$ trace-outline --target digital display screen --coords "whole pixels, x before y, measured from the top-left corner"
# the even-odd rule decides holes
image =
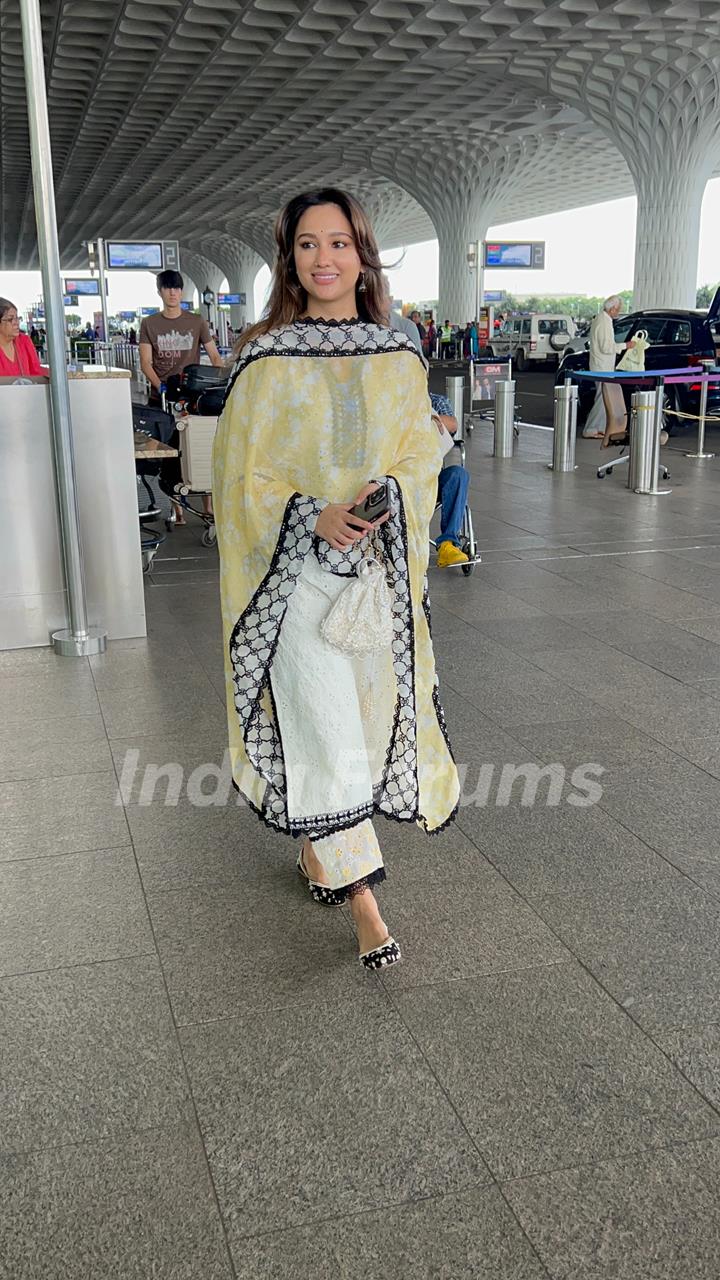
[[[532,261],[532,247],[530,243],[486,243],[486,250],[485,267],[499,267],[530,268]]]
[[[153,315],[159,313],[160,309],[159,307],[142,307],[141,310],[141,316],[148,316]]]
[[[96,279],[70,279],[66,278],[64,282],[64,291],[66,295],[99,296],[99,281]]]
[[[108,242],[106,246],[107,267],[111,269],[150,270],[160,271],[163,267],[163,251],[162,242]]]
[[[503,292],[499,290],[494,291],[485,291],[483,299],[484,303],[497,303],[502,301],[503,297]]]
[[[221,293],[218,294],[218,304],[221,306],[244,305],[245,303],[246,295],[239,293]]]
[[[192,303],[189,301],[181,301],[181,309],[184,311],[190,311],[192,308]]]

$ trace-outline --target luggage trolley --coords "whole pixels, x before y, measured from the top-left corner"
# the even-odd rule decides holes
[[[179,442],[181,479],[173,485],[173,496],[183,509],[192,513],[205,524],[200,543],[207,548],[215,545],[217,538],[214,517],[193,505],[190,498],[211,496],[211,475],[213,442],[229,374],[211,365],[190,365],[180,374],[169,379],[165,395],[174,413]]]

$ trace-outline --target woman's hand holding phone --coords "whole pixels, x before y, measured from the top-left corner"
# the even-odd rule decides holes
[[[344,550],[373,530],[373,525],[350,515],[354,503],[343,504],[327,504],[319,514],[315,527],[315,534],[327,542],[333,549]]]
[[[389,513],[386,512],[374,522],[370,522],[352,513],[352,509],[364,503],[367,497],[381,487],[375,482],[368,482],[360,491],[353,502],[340,504],[328,504],[319,514],[315,528],[316,535],[326,541],[333,549],[343,550],[364,537],[387,520]]]

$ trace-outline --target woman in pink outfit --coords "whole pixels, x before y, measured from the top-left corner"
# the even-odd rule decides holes
[[[37,352],[29,336],[20,332],[19,319],[16,305],[4,298],[0,298],[0,377],[19,377],[48,376],[49,371],[41,366]]]

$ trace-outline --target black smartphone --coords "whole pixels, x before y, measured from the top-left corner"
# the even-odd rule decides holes
[[[381,484],[378,488],[367,496],[364,502],[352,508],[349,514],[370,523],[375,522],[389,511],[389,501],[387,488],[386,484]]]

